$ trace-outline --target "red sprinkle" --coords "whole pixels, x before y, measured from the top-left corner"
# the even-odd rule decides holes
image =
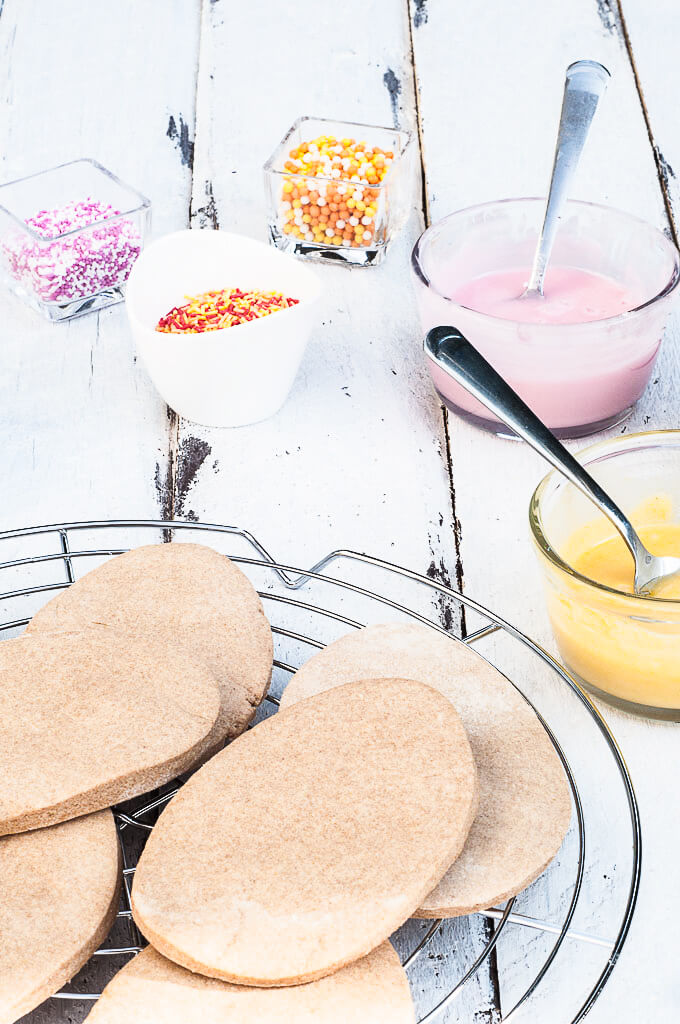
[[[156,331],[166,333],[201,333],[238,325],[296,305],[300,300],[287,297],[280,293],[268,293],[257,291],[243,291],[238,288],[207,292],[194,296],[186,296],[188,301],[184,305],[175,307],[158,322]]]

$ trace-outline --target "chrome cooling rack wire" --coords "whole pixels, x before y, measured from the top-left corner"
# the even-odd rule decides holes
[[[488,924],[483,944],[473,954],[432,1006],[417,998],[420,1023],[454,1021],[457,1002],[495,954],[502,1001],[505,978],[499,956],[512,967],[510,951],[520,942],[524,969],[530,967],[532,979],[510,993],[498,1019],[504,1021],[539,1020],[535,1013],[548,974],[553,990],[563,948],[587,950],[591,981],[574,1008],[561,1015],[563,1002],[553,1004],[549,1017],[551,1024],[577,1024],[589,1012],[608,980],[627,937],[635,907],[640,879],[641,835],[638,808],[631,780],[620,750],[595,706],[568,674],[539,645],[479,603],[423,575],[366,554],[337,549],[306,570],[277,562],[250,532],[236,527],[180,521],[113,520],[48,525],[0,532],[0,635],[20,629],[53,592],[66,588],[95,563],[142,543],[190,537],[213,545],[254,574],[265,574],[267,586],[258,590],[267,607],[276,640],[287,658],[277,656],[274,665],[282,680],[287,678],[312,651],[323,648],[338,631],[362,627],[353,614],[357,605],[376,622],[376,610],[415,620],[446,635],[449,631],[429,617],[441,601],[479,616],[484,623],[464,639],[476,645],[496,635],[512,638],[514,650],[533,657],[545,676],[531,696],[516,686],[538,715],[564,766],[571,788],[575,823],[570,841],[575,852],[568,885],[562,880],[558,911],[552,916],[531,907],[535,887],[529,890],[529,904],[517,910],[517,899],[479,914]],[[99,969],[103,963],[117,967],[139,951],[144,943],[130,915],[130,894],[135,862],[158,813],[177,792],[177,783],[115,812],[123,852],[124,874],[122,906],[108,946],[99,949],[76,981],[96,979],[97,991],[62,990],[55,998],[86,1006],[96,999],[108,976]],[[560,699],[568,697],[579,727],[588,727],[608,779],[607,810],[618,807],[618,827],[629,860],[623,872],[612,853],[596,864],[588,861],[597,842],[586,843],[586,828],[597,828],[597,803],[588,787],[588,773],[572,764],[574,753],[565,751],[556,716],[545,713],[541,705],[548,690],[559,691]],[[422,957],[437,944],[438,949],[458,922],[417,922],[425,930],[415,936],[407,924],[395,938],[410,978],[417,969],[421,985],[428,972]],[[605,921],[608,938],[587,926],[576,928],[573,921],[582,904],[585,883],[590,886],[585,908],[600,910],[617,902],[615,922]],[[331,608],[297,596],[300,589],[317,587],[339,607]],[[603,864],[617,880],[616,891],[591,889]],[[395,593],[367,586],[365,576],[378,571]],[[566,971],[569,976],[580,970],[572,951]],[[431,607],[420,610],[413,606],[426,594]],[[270,692],[266,702],[275,709],[279,700]],[[542,938],[537,946],[523,940],[532,935]],[[567,991],[572,993],[572,978],[566,977]],[[402,595],[412,587],[408,601]],[[593,968],[592,956],[601,957]],[[297,623],[302,617],[306,632]]]

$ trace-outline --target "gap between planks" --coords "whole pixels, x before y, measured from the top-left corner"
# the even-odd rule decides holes
[[[411,0],[404,0],[406,17],[408,28],[408,42],[413,88],[415,121],[418,145],[420,181],[420,204],[425,230],[431,225],[430,207],[423,143],[422,118],[413,33],[419,18],[424,17],[425,3],[414,0],[412,17]],[[449,413],[442,402],[440,408],[442,427],[445,449],[444,453],[448,477],[452,524],[454,533],[455,564],[453,577],[455,581],[455,588],[462,593],[464,588],[464,574],[461,545],[461,525],[456,513],[456,501],[449,427]],[[460,633],[463,638],[467,636],[466,610],[462,605],[459,610]],[[449,571],[437,572],[435,565],[434,574],[438,581],[450,586],[450,579],[440,577],[450,577]],[[443,625],[447,626],[442,609]],[[498,981],[494,977],[494,987]]]
[[[644,94],[633,51],[631,38],[627,27],[622,0],[615,0],[616,6],[615,18],[630,64],[646,127],[649,140],[656,166],[657,174],[667,216],[669,231],[676,246],[680,245],[673,212],[668,180],[668,167],[661,150],[656,142],[647,105],[645,101]]]
[[[166,470],[164,475],[159,465],[157,469],[155,482],[159,500],[160,518],[164,520],[174,520],[181,509],[182,503],[179,487],[180,473],[179,461],[182,456],[179,443],[181,426],[181,418],[171,407],[166,405],[166,412],[168,424],[168,445]],[[206,211],[194,211],[194,164],[200,64],[203,38],[203,3],[199,0],[197,11],[199,25],[194,78],[192,122],[193,122],[193,137],[188,140],[189,199],[187,210],[187,223],[190,228],[194,217]],[[163,530],[163,542],[172,541],[172,530]],[[4,1],[0,0],[0,15]],[[219,226],[215,221],[213,229]]]

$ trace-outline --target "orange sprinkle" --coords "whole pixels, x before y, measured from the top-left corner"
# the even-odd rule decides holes
[[[186,304],[175,307],[159,320],[155,330],[164,333],[201,333],[239,325],[298,304],[299,300],[287,297],[280,293],[273,292],[245,291],[238,289],[224,289],[217,291],[205,292],[195,296],[185,296],[187,300]]]
[[[356,245],[372,244],[384,236],[387,202],[380,202],[382,193],[380,186],[394,161],[394,152],[348,137],[340,139],[333,136],[320,136],[315,139],[301,143],[289,151],[284,170],[287,176],[282,186],[280,214],[282,231],[297,238],[330,246],[345,245],[349,236],[335,227],[338,219],[360,229],[356,234]]]

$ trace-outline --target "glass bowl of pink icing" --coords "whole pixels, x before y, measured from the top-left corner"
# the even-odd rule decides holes
[[[454,326],[475,345],[529,405],[560,437],[582,437],[626,419],[649,381],[680,280],[680,253],[661,231],[631,215],[609,207],[576,201],[567,202],[545,279],[543,299],[520,299],[528,279],[546,200],[531,198],[502,200],[458,211],[431,226],[421,235],[412,253],[413,278],[424,334],[437,324]],[[436,390],[446,406],[461,417],[503,436],[508,430],[428,357],[428,365]]]

